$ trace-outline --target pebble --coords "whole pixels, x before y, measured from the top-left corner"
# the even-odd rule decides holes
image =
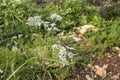
[[[95,73],[97,74],[95,75],[98,75],[100,77],[106,77],[106,73],[107,73],[105,69],[101,68],[98,68]]]
[[[104,64],[103,67],[105,69],[109,68],[108,67],[108,64]]]
[[[90,64],[88,64],[87,67],[91,69],[92,69],[92,65]]]
[[[120,53],[119,52],[118,57],[120,57]]]
[[[88,80],[92,80],[92,78],[88,75],[86,75],[86,79]]]
[[[118,80],[119,78],[119,76],[118,75],[114,75],[110,78],[113,80]]]
[[[99,67],[99,65],[95,65],[95,67],[96,71],[95,69],[95,74],[99,76],[100,77],[106,77],[107,71],[105,69],[109,66],[105,65],[103,67]]]

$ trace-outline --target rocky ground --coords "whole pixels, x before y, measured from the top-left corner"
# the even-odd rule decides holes
[[[117,51],[113,53],[109,51],[108,51],[104,53],[101,54],[105,57],[103,58],[98,56],[92,55],[90,55],[88,56],[90,60],[90,63],[86,65],[85,63],[84,66],[85,67],[79,66],[80,67],[74,66],[77,68],[71,71],[72,73],[70,74],[74,73],[76,73],[72,75],[74,76],[71,76],[70,80],[76,80],[74,77],[77,77],[77,80],[115,80],[120,80],[120,47],[114,47],[114,50]],[[85,25],[81,27],[81,29],[77,28],[76,29],[80,31],[77,31],[81,33],[79,34],[83,34],[88,30],[85,30],[84,28],[86,27],[87,29],[89,28],[90,30],[90,28],[94,31],[98,30],[97,29],[95,26],[91,25]],[[75,35],[74,31],[72,34],[74,35],[72,35],[73,39],[75,39],[77,41],[83,40],[88,38],[85,38],[85,36],[79,37],[81,36],[75,36]],[[86,47],[87,49],[87,44]],[[83,29],[82,31],[82,27]],[[79,79],[78,78],[79,75]]]
[[[99,57],[92,56],[91,59],[93,63],[91,64],[89,64],[85,67],[87,68],[81,69],[83,68],[78,69],[77,67],[77,72],[80,76],[80,79],[83,80],[94,80],[92,79],[97,80],[120,80],[120,52],[119,54],[117,53],[106,53],[106,57],[103,59]]]

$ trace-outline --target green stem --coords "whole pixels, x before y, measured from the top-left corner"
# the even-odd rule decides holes
[[[35,57],[32,58],[27,60],[20,66],[9,76],[6,80],[10,80],[11,77],[15,75],[14,74],[18,72],[27,62],[33,59],[35,59]]]

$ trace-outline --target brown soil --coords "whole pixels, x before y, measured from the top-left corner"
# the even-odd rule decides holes
[[[106,68],[107,74],[105,78],[102,78],[96,75],[93,70],[90,69],[86,67],[85,69],[80,68],[78,69],[77,67],[77,73],[79,74],[80,78],[80,80],[87,80],[86,77],[86,75],[88,75],[92,78],[93,75],[94,80],[120,80],[120,56],[119,58],[118,53],[113,53],[111,54],[107,53],[105,58],[104,59],[97,57],[91,57],[92,63],[93,61],[93,66],[97,65],[101,67],[104,65],[108,65],[107,70]]]

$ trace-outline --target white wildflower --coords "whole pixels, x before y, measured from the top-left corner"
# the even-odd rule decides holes
[[[45,24],[49,24],[51,22],[42,22]]]
[[[62,33],[57,34],[57,36],[63,36],[64,34],[64,32],[60,32]]]
[[[12,52],[17,52],[18,51],[18,47],[17,46],[13,46],[12,48]]]
[[[50,26],[53,27],[57,24],[54,23],[51,23]]]
[[[19,34],[18,36],[19,38],[23,36],[23,34]]]
[[[0,73],[3,73],[3,71],[4,70],[0,69]]]
[[[44,27],[48,28],[49,27],[49,23],[51,22],[43,22],[44,26]]]
[[[67,51],[67,49],[65,47],[60,45],[55,44],[53,45],[52,46],[52,50],[55,51],[55,49],[59,49],[58,58],[59,58],[60,62],[63,66],[68,65],[69,65],[69,62],[68,58],[71,59],[76,55],[78,54],[74,54],[71,52]],[[73,49],[72,47],[71,49]],[[69,48],[69,47],[68,46],[68,48]]]
[[[74,56],[78,55],[76,54],[72,54],[74,53],[70,52],[69,51],[68,56],[71,60]]]
[[[51,27],[47,29],[47,31],[56,30],[54,31],[59,31],[61,30],[55,27]]]
[[[51,31],[52,29],[53,28],[48,28],[47,31]]]
[[[66,48],[62,46],[60,46],[59,57],[59,58],[62,57],[66,56],[67,54]]]
[[[59,49],[58,57],[59,57],[60,62],[63,66],[68,65],[69,65],[69,61],[66,59],[67,53],[66,48],[60,45],[54,44],[53,46],[52,44],[52,49],[54,52],[54,49]]]
[[[52,19],[54,19],[60,21],[62,20],[62,17],[61,16],[56,14],[53,14],[49,17]]]
[[[31,66],[29,67],[32,69],[35,67]]]
[[[1,80],[3,77],[4,76],[0,76]]]
[[[57,44],[53,44],[52,47],[53,52],[55,49],[59,49],[59,46]]]
[[[66,51],[66,48],[65,47],[60,45],[60,50],[62,51]]]
[[[33,26],[34,24],[34,18],[33,17],[29,17],[27,20],[26,24],[30,26]]]
[[[60,58],[61,64],[64,66],[69,65],[69,61],[64,57],[62,58]]]
[[[27,20],[26,24],[29,26],[40,26],[43,22],[39,16],[35,16],[33,17],[29,17]]]
[[[58,31],[59,31],[61,30],[56,27],[53,27],[53,30]]]
[[[17,36],[13,36],[12,39],[17,39]]]

